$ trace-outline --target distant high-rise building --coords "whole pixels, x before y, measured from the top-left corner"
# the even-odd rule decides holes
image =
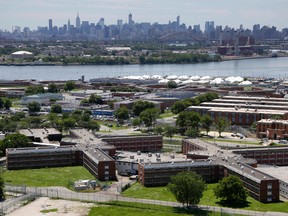
[[[135,23],[134,22],[132,18],[132,14],[130,13],[128,17],[128,25],[131,26]]]
[[[50,33],[52,33],[53,28],[53,24],[52,19],[49,19],[48,23],[49,21],[49,27],[48,28]]]
[[[180,26],[180,16],[177,16],[177,30]]]
[[[78,28],[79,29],[81,25],[80,22],[81,24],[79,15],[77,12],[76,23],[76,28]]]
[[[123,20],[119,19],[117,21],[117,25],[119,29],[122,29],[123,24]]]
[[[70,19],[68,19],[67,31],[69,32],[71,30],[70,27],[71,29]]]
[[[99,23],[98,21],[98,25],[102,28],[100,29],[104,29],[105,23],[104,18],[100,18]]]

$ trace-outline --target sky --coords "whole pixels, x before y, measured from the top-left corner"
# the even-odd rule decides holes
[[[128,14],[132,13],[135,23],[146,22],[165,24],[170,21],[175,21],[178,14],[181,18],[181,23],[185,23],[187,26],[191,25],[200,24],[202,30],[204,29],[205,21],[215,21],[215,25],[230,26],[238,29],[241,23],[243,27],[252,29],[253,24],[257,24],[271,26],[276,26],[278,30],[288,27],[288,0],[0,0],[0,29],[12,31],[12,26],[29,27],[33,30],[40,26],[48,26],[48,19],[53,19],[53,25],[62,26],[70,19],[71,24],[75,25],[75,19],[78,11],[81,21],[89,21],[93,23],[97,23],[101,17],[105,18],[105,24],[116,24],[117,19],[122,19],[124,23],[128,21]]]

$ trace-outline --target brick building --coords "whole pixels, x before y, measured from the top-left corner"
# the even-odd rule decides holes
[[[284,120],[268,119],[263,119],[257,122],[257,131],[256,133],[258,138],[266,138],[275,140],[278,139],[288,139],[288,120]]]
[[[191,106],[187,108],[187,110],[194,111],[200,114],[201,116],[206,114],[210,116],[213,121],[221,117],[232,123],[232,125],[249,126],[258,121],[264,119],[271,118],[278,115],[282,119],[288,119],[288,100],[284,98],[263,98],[255,97],[233,96],[225,96],[220,99],[216,99],[211,102],[201,103],[200,106]]]
[[[112,180],[116,180],[115,160],[108,155],[100,149],[90,147],[80,148],[77,146],[62,146],[60,147],[28,148],[6,149],[6,165],[8,170],[23,169],[40,168],[51,167],[74,166],[79,166],[83,165],[96,178],[101,181]]]
[[[111,145],[115,146],[116,150],[123,151],[133,151],[150,152],[154,152],[161,151],[163,146],[163,136],[157,135],[144,135],[130,136],[126,135],[128,136],[117,136],[101,137],[101,140],[108,143],[110,145]]]

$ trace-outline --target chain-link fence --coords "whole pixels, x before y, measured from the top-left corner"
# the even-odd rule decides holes
[[[1,203],[0,208],[0,215],[5,215],[10,213],[24,205],[36,199],[35,194],[24,194],[26,195],[21,195],[18,197],[12,199],[8,199],[5,201]]]
[[[8,213],[22,206],[22,205],[35,199],[38,197],[45,197],[70,200],[74,200],[78,201],[100,203],[116,201],[127,202],[132,203],[135,208],[139,205],[139,207],[143,208],[143,204],[147,204],[152,205],[159,206],[182,207],[182,204],[176,202],[172,202],[155,200],[141,199],[135,198],[125,197],[105,191],[101,191],[96,193],[87,193],[75,192],[61,187],[37,188],[33,187],[17,186],[6,186],[5,188],[6,192],[17,194],[22,194],[22,195],[14,199],[3,202],[0,207],[0,212],[3,215]],[[252,211],[237,209],[228,208],[213,206],[201,206],[201,205],[196,208],[197,210],[210,211],[210,216],[214,212],[220,212],[222,216],[237,215],[266,216],[271,216],[288,215],[283,213],[263,212]],[[219,213],[216,214],[219,215]]]

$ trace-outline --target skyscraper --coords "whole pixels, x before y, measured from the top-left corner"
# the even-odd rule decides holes
[[[123,24],[123,20],[119,19],[117,21],[117,25],[119,29],[122,29]]]
[[[132,14],[130,13],[128,17],[128,25],[131,26],[135,23],[134,22],[132,18]]]
[[[53,24],[52,19],[49,19],[48,23],[49,21],[49,32],[52,33],[53,29]]]
[[[70,20],[69,18],[68,20],[67,31],[69,32],[71,27]]]
[[[177,30],[180,26],[180,16],[177,16]]]
[[[98,21],[98,25],[102,28],[100,29],[104,29],[105,23],[104,18],[100,18],[99,23]]]
[[[81,25],[80,22],[81,24],[80,20],[79,13],[77,13],[76,22],[76,28],[79,29]]]

